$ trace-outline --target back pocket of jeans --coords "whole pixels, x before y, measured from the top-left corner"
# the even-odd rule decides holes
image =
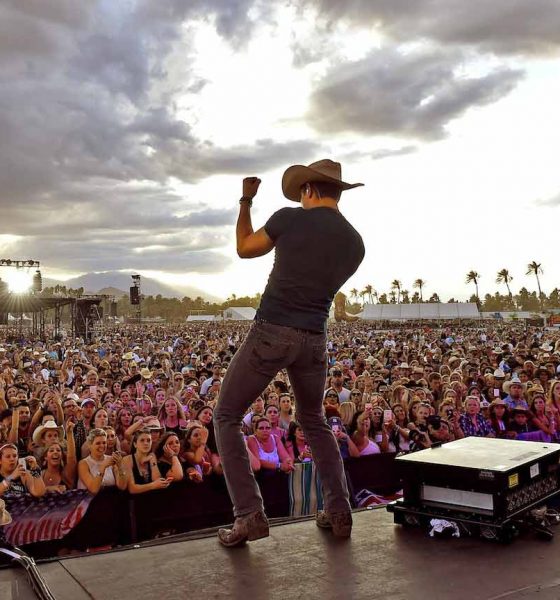
[[[272,376],[285,365],[284,363],[288,356],[290,348],[290,345],[286,343],[273,343],[266,339],[261,338],[256,343],[253,349],[249,362],[257,371],[263,371],[267,374],[273,370]]]
[[[312,347],[312,358],[314,363],[317,364],[326,365],[327,357],[327,351],[325,345],[317,345]]]

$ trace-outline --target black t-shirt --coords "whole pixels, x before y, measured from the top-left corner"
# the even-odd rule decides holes
[[[257,315],[264,320],[280,325],[320,332],[325,332],[329,310],[335,295],[340,288],[357,269],[363,259],[365,252],[364,244],[360,235],[338,211],[327,207],[321,207],[313,209],[284,208],[273,214],[264,227],[266,232],[275,243],[275,260]]]

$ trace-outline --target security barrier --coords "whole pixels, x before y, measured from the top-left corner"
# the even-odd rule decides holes
[[[27,545],[25,550],[37,558],[54,555],[67,550],[79,550],[127,544],[229,523],[233,521],[232,507],[223,477],[212,476],[199,484],[186,480],[172,484],[169,488],[133,496],[113,488],[105,488],[94,498],[81,522],[66,536],[60,540]],[[365,489],[378,494],[389,494],[399,489],[401,485],[395,467],[394,454],[380,454],[345,460],[345,468],[351,497]],[[274,471],[262,471],[256,474],[267,514],[271,518],[289,516],[290,507],[287,474]]]

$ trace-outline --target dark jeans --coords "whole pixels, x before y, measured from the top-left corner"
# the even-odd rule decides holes
[[[348,494],[342,461],[337,443],[325,418],[322,404],[327,367],[326,334],[300,330],[257,320],[252,326],[247,337],[235,355],[227,371],[220,393],[214,416],[216,439],[228,489],[234,508],[234,516],[240,516],[263,509],[263,502],[251,468],[241,430],[242,419],[248,408],[281,369],[286,367],[296,400],[296,418],[304,432],[322,481],[325,507],[328,512],[342,512],[350,510]]]

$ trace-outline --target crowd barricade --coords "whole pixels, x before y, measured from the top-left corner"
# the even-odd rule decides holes
[[[233,521],[232,507],[223,477],[212,476],[200,483],[196,483],[186,480],[172,484],[169,488],[138,495],[130,495],[115,488],[106,488],[93,498],[86,513],[76,527],[61,540],[26,546],[26,550],[37,557],[51,556],[63,550],[80,550],[126,544],[225,524]],[[351,496],[363,490],[379,494],[390,494],[401,488],[401,484],[394,463],[395,454],[381,454],[348,459],[344,462]],[[256,474],[267,514],[270,518],[289,517],[290,511],[289,476],[283,472],[263,471]]]

